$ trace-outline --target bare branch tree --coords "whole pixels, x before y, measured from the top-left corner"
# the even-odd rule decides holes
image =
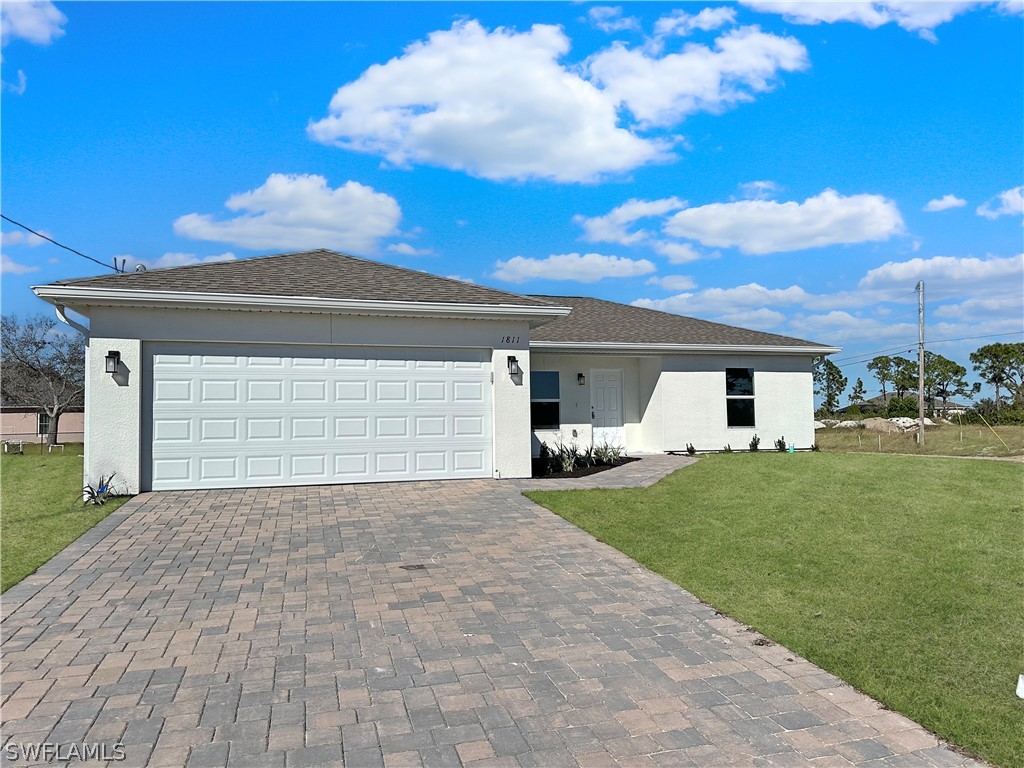
[[[48,444],[56,444],[60,415],[70,409],[84,405],[85,373],[85,339],[80,335],[59,329],[54,319],[41,315],[30,318],[22,324],[15,315],[4,315],[0,327],[0,394],[6,403],[40,407],[49,417]]]

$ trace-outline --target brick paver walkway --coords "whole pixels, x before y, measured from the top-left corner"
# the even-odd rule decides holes
[[[610,766],[977,766],[939,745],[933,736],[779,646],[753,644],[758,636],[521,496],[513,484],[487,481],[450,482],[147,494],[130,502],[3,599],[3,739],[12,746],[40,743],[125,745],[126,765],[180,766]]]

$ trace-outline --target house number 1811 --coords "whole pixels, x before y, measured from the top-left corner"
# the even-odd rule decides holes
[[[504,336],[500,339],[502,344],[514,344],[519,343],[520,337],[518,336]]]

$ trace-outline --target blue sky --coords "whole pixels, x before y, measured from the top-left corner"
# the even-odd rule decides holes
[[[117,257],[156,267],[322,246],[522,293],[590,295],[843,346],[836,359],[852,383],[860,375],[875,390],[860,361],[876,353],[909,351],[917,340],[915,283],[926,282],[929,348],[969,366],[967,353],[990,341],[1020,341],[1024,332],[1024,254],[1021,186],[1024,181],[1024,21],[1021,3],[863,3],[797,4],[754,0],[740,4],[374,3],[3,3],[2,212],[105,263]],[[3,312],[46,312],[28,286],[103,272],[102,268],[3,223]]]

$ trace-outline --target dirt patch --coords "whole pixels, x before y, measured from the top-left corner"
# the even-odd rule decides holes
[[[638,457],[623,457],[614,464],[579,467],[570,472],[562,472],[543,474],[540,471],[539,460],[534,460],[532,478],[559,479],[585,477],[626,464],[642,460]]]

